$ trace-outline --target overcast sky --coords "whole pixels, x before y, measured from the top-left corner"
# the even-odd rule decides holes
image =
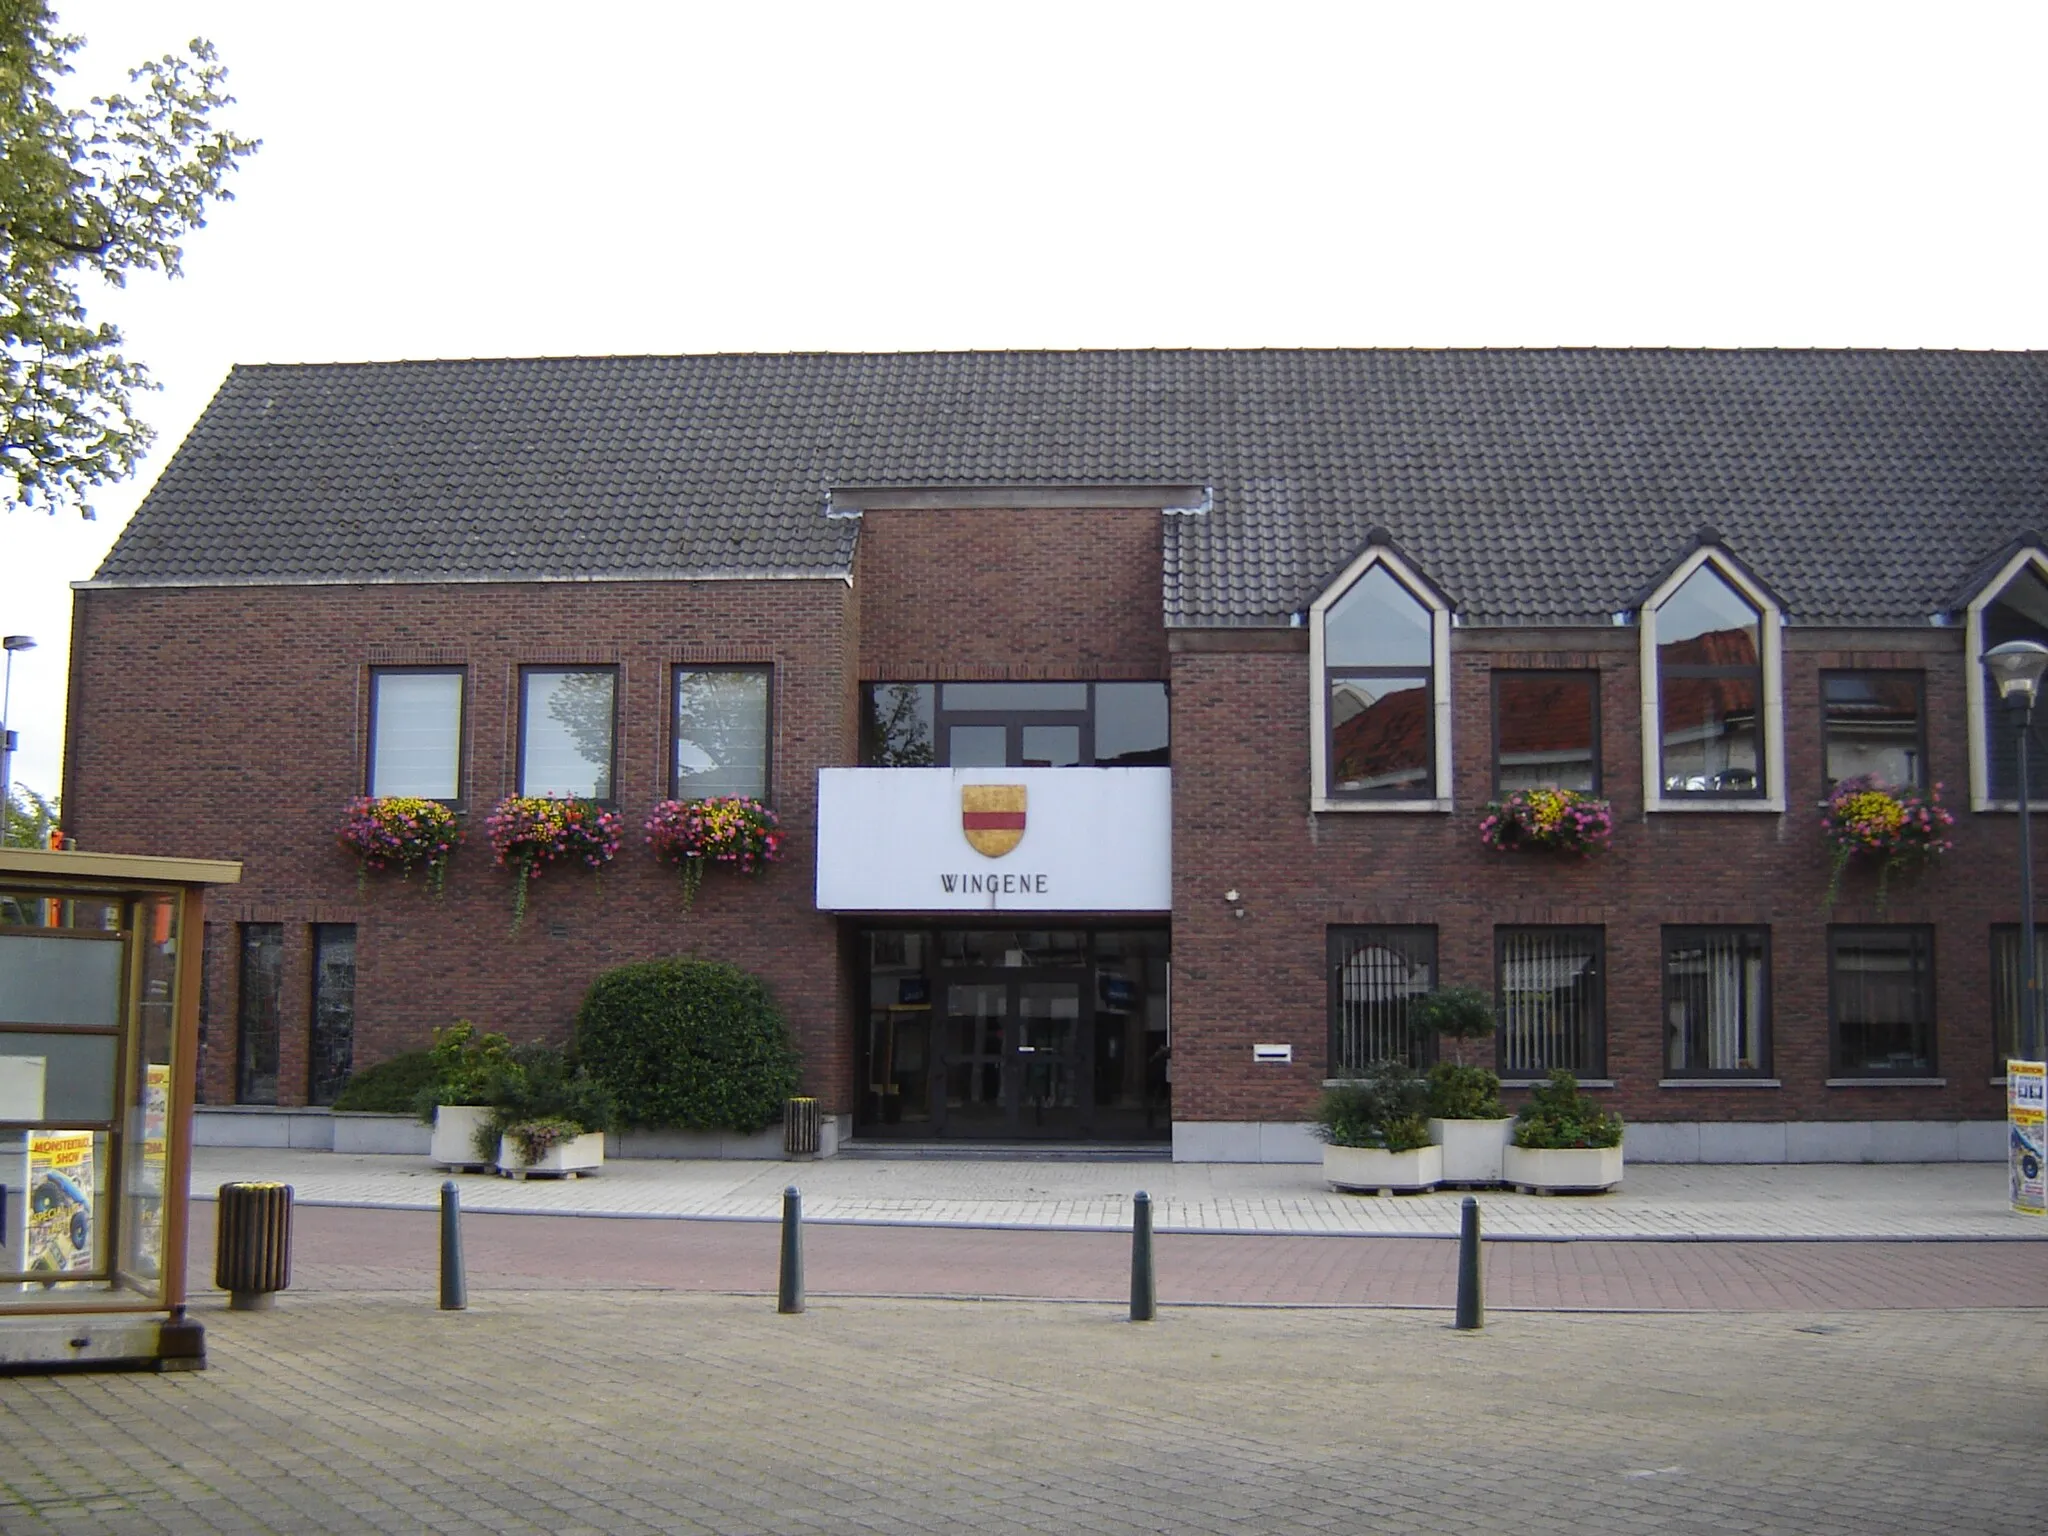
[[[1767,345],[2007,348],[2048,346],[2048,206],[2041,99],[2048,5],[1406,3],[1384,6],[1055,4],[455,3],[281,4],[265,0],[59,0],[61,20],[90,40],[75,83],[88,94],[193,34],[211,38],[229,67],[237,130],[264,139],[227,205],[189,243],[184,281],[143,280],[101,305],[165,387],[144,406],[162,436],[137,480],[97,496],[98,521],[12,510],[0,526],[0,629],[40,640],[13,668],[18,781],[58,788],[71,580],[87,577],[231,363],[553,354],[1107,346]]]

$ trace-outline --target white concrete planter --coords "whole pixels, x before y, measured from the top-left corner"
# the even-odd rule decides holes
[[[1503,1156],[1503,1181],[1527,1192],[1552,1193],[1563,1191],[1607,1191],[1620,1185],[1623,1175],[1623,1150],[1619,1146],[1608,1148],[1531,1149],[1508,1145]]]
[[[573,1174],[579,1175],[601,1168],[604,1160],[604,1137],[602,1133],[587,1133],[555,1144],[538,1160],[529,1164],[523,1161],[518,1143],[509,1136],[500,1138],[497,1166],[501,1174],[518,1179],[534,1176],[564,1177]]]
[[[1432,1145],[1405,1152],[1390,1152],[1378,1149],[1344,1147],[1326,1144],[1323,1148],[1323,1167],[1326,1180],[1338,1190],[1374,1192],[1415,1192],[1434,1188],[1442,1180],[1443,1148]]]
[[[1428,1119],[1430,1137],[1443,1150],[1442,1181],[1455,1184],[1499,1184],[1503,1177],[1503,1154],[1509,1142],[1513,1117],[1496,1119]]]
[[[487,1161],[477,1153],[475,1143],[476,1132],[490,1116],[491,1110],[484,1106],[438,1105],[436,1109],[429,1155],[431,1161],[449,1168],[485,1167]]]

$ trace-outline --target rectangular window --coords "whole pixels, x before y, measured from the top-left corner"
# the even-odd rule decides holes
[[[1498,1070],[1503,1077],[1519,1080],[1540,1078],[1559,1068],[1583,1078],[1604,1078],[1604,943],[1602,930],[1591,928],[1538,927],[1502,928],[1496,930]]]
[[[460,799],[464,673],[459,670],[373,669],[370,680],[369,746],[365,793],[375,796],[408,796],[454,802]]]
[[[1924,720],[1924,673],[1894,671],[1829,671],[1821,673],[1826,781],[1830,785],[1852,778],[1872,777],[1882,788],[1924,790],[1927,780]]]
[[[1992,990],[1994,1041],[1993,1070],[2003,1076],[2008,1060],[2018,1054],[2019,1023],[2022,993],[2020,971],[2020,937],[2017,923],[1992,927]],[[2048,989],[2048,926],[2037,925],[2035,939],[2035,971],[2037,990]]]
[[[1881,927],[1831,927],[1828,935],[1830,1008],[1836,1076],[1929,1076],[1936,1070],[1932,927],[1902,925]]]
[[[318,1106],[331,1105],[351,1074],[353,1056],[356,931],[354,924],[318,924],[313,927],[313,986],[309,1054],[308,1103]]]
[[[616,669],[528,668],[522,670],[522,692],[519,793],[527,795],[610,801],[613,796],[613,764],[616,727]]]
[[[770,792],[770,670],[766,667],[678,667],[674,676],[674,733],[673,796],[683,800],[738,796],[766,801]]]
[[[1598,673],[1592,672],[1559,672],[1528,670],[1495,670],[1492,681],[1495,731],[1495,789],[1498,794],[1547,787],[1595,794],[1600,786],[1599,755]]]
[[[980,767],[1167,766],[1170,762],[1167,688],[1163,681],[1132,682],[1032,682],[870,683],[862,686],[861,759],[862,766],[911,767],[931,766]]]
[[[1329,1076],[1359,1075],[1381,1060],[1400,1060],[1419,1067],[1433,1061],[1436,1041],[1417,1039],[1410,1021],[1411,1004],[1436,987],[1437,933],[1434,927],[1331,927],[1327,934],[1329,1044],[1327,1062]]]
[[[1763,1076],[1768,1070],[1768,930],[1764,928],[1671,928],[1664,929],[1665,1068],[1672,1077]]]
[[[275,1105],[278,1101],[278,1069],[282,1003],[283,927],[276,923],[247,923],[241,925],[238,982],[238,1043],[236,1103]]]
[[[1332,672],[1329,678],[1329,789],[1332,794],[1375,795],[1398,799],[1428,797],[1433,783],[1434,742],[1431,711],[1432,680],[1428,674]]]

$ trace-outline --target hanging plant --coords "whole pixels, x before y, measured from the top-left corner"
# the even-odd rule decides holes
[[[513,927],[516,932],[526,912],[529,882],[539,878],[543,867],[559,860],[577,861],[598,870],[614,858],[621,842],[622,820],[617,814],[587,800],[514,795],[499,801],[487,820],[487,830],[498,864],[511,869],[515,882]]]
[[[362,892],[369,873],[397,868],[401,878],[409,880],[415,869],[425,870],[428,888],[438,897],[444,888],[448,860],[462,836],[455,812],[441,801],[412,797],[361,797],[351,800],[344,809],[344,820],[336,833],[337,843],[358,860],[358,894]]]
[[[684,801],[666,799],[656,804],[645,825],[648,842],[659,860],[675,865],[681,871],[686,909],[693,900],[705,871],[713,862],[746,874],[779,860],[781,841],[776,814],[756,799],[738,796]]]
[[[1583,857],[1608,846],[1613,828],[1613,813],[1609,801],[1566,789],[1542,788],[1515,792],[1486,806],[1479,829],[1482,842],[1497,852],[1546,851]]]
[[[1842,876],[1850,863],[1860,857],[1876,861],[1878,872],[1875,906],[1882,914],[1891,878],[1935,860],[1953,848],[1947,834],[1955,819],[1940,803],[1942,785],[1938,783],[1924,796],[1912,790],[1896,791],[1882,787],[1873,776],[1861,776],[1839,782],[1823,806],[1822,827],[1831,865],[1822,909],[1831,909],[1837,900]]]

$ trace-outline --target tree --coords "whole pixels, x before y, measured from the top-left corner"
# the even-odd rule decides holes
[[[5,844],[12,847],[46,847],[50,829],[60,824],[61,812],[56,798],[44,796],[26,785],[15,783],[10,785],[4,810]]]
[[[226,73],[204,40],[129,71],[135,93],[95,97],[83,108],[60,104],[56,87],[84,40],[60,33],[45,0],[0,0],[0,414],[0,473],[12,478],[17,499],[49,509],[75,502],[87,518],[86,491],[129,474],[153,433],[132,411],[135,392],[154,388],[145,366],[125,356],[118,328],[89,318],[80,289],[91,278],[122,287],[128,272],[182,273],[182,240],[200,226],[209,201],[229,199],[225,178],[258,144],[213,125],[212,117],[233,100],[222,89]]]

